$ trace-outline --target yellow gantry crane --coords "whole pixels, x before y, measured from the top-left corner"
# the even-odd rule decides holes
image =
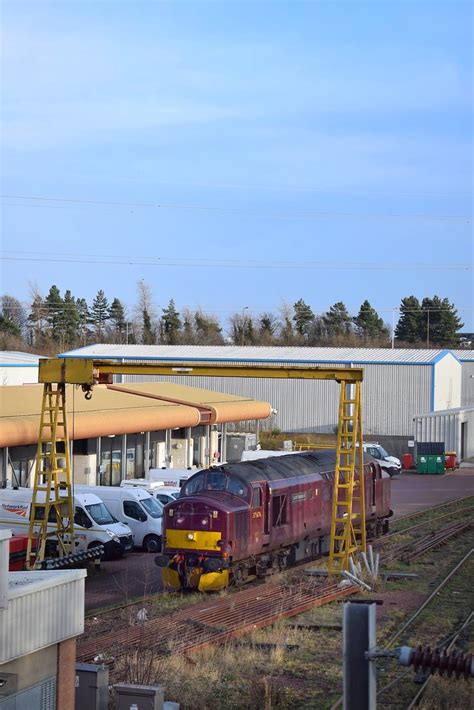
[[[59,554],[67,554],[74,550],[74,517],[66,405],[66,384],[80,385],[87,399],[91,397],[93,387],[98,384],[112,384],[114,375],[147,375],[229,377],[283,379],[327,380],[339,383],[340,390],[335,472],[329,562],[329,570],[331,574],[347,569],[350,556],[359,550],[366,551],[362,423],[361,410],[361,384],[364,371],[360,368],[337,367],[200,364],[188,361],[167,363],[105,361],[98,359],[53,358],[39,361],[39,382],[44,385],[35,470],[27,556],[27,568],[31,569],[40,565],[46,553],[48,540],[54,536]],[[48,522],[53,531],[48,533]]]

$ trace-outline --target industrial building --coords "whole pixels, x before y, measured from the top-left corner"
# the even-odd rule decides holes
[[[458,358],[461,363],[462,371],[461,400],[461,406],[474,406],[474,350],[469,350],[453,350],[454,355]]]
[[[13,385],[18,385],[38,382],[38,363],[41,357],[33,354],[15,351],[4,351],[0,353],[0,386]]]
[[[270,403],[185,386],[175,381],[171,383],[156,383],[121,385],[100,385],[94,388],[92,399],[86,400],[79,387],[67,386],[68,433],[72,444],[72,460],[74,481],[79,484],[119,485],[122,479],[144,476],[150,468],[163,468],[190,469],[197,466],[204,467],[226,459],[227,426],[268,418],[272,409]],[[1,481],[23,486],[31,484],[37,446],[42,400],[43,386],[37,385],[6,386],[2,388],[0,406],[0,443]]]
[[[86,570],[15,572],[8,572],[10,530],[0,530],[0,708],[7,710],[24,710],[36,708],[50,710],[74,707],[75,681],[76,637],[84,632],[84,589]]]
[[[467,406],[470,398],[471,369],[474,370],[474,351],[453,351],[449,350],[282,347],[98,345],[82,348],[62,354],[63,357],[159,361],[184,360],[202,363],[293,365],[319,365],[364,367],[363,398],[364,437],[385,442],[395,454],[406,452],[408,441],[415,437],[414,418],[424,414]],[[333,432],[337,422],[338,389],[335,383],[316,381],[200,377],[182,376],[179,381],[188,385],[198,386],[271,402],[275,412],[270,421],[271,427],[286,432]],[[143,378],[135,375],[123,379],[136,382]],[[469,442],[474,432],[468,429],[465,435]],[[154,377],[153,380],[171,380],[164,377]]]

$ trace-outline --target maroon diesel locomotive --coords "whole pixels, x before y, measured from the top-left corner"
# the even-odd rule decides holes
[[[192,476],[182,488],[180,498],[165,507],[163,521],[163,555],[155,559],[162,568],[163,583],[173,589],[219,590],[227,586],[230,581],[242,582],[251,576],[263,577],[268,573],[299,561],[325,554],[329,549],[334,474],[336,459],[335,450],[293,454],[222,466],[201,471]],[[364,462],[365,480],[366,524],[369,537],[387,532],[390,514],[390,478],[375,460],[366,457]]]

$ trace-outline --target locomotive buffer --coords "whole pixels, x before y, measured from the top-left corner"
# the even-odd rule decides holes
[[[193,362],[123,362],[116,360],[52,358],[40,361],[38,381],[44,384],[34,479],[33,493],[26,566],[31,569],[39,566],[44,558],[48,539],[54,537],[59,554],[74,550],[74,521],[66,405],[66,384],[81,385],[86,397],[91,398],[94,384],[112,384],[114,375],[147,375],[229,377],[280,379],[327,380],[339,383],[339,402],[335,472],[329,562],[329,572],[333,574],[348,568],[350,556],[358,551],[366,551],[363,450],[361,396],[362,368],[306,367],[254,365],[197,364]],[[36,542],[36,556],[33,550]]]

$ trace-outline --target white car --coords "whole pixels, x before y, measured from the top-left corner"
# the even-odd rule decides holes
[[[382,469],[385,470],[391,477],[402,470],[401,462],[398,458],[389,455],[385,449],[379,444],[375,442],[366,442],[362,445],[365,452],[377,460]]]

